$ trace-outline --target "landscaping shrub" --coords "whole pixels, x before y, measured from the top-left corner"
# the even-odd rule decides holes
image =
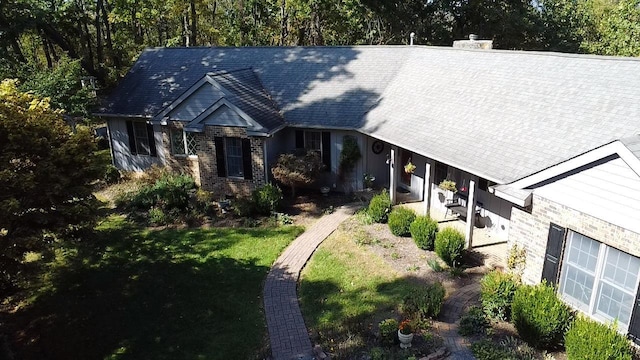
[[[434,248],[434,244],[437,232],[438,232],[438,223],[434,220],[427,216],[419,216],[410,224],[410,230],[411,236],[414,240],[416,244],[420,249],[432,251]]]
[[[477,334],[484,334],[489,326],[490,325],[481,307],[474,306],[469,308],[468,312],[461,317],[459,328],[459,333],[464,336],[472,335]]]
[[[488,340],[481,340],[481,341],[472,343],[471,348],[474,356],[479,360],[521,360],[498,344],[496,344]]]
[[[415,219],[416,215],[414,211],[410,209],[402,207],[396,207],[388,216],[388,225],[392,233],[397,236],[406,236],[410,235],[410,227],[412,223]]]
[[[391,203],[390,198],[388,193],[385,188],[381,193],[374,196],[371,200],[368,207],[367,211],[369,215],[375,222],[379,223],[383,223],[387,221],[388,215],[391,210]]]
[[[239,198],[232,201],[231,207],[234,214],[239,217],[247,217],[251,216],[255,214],[257,210],[255,202],[250,198]]]
[[[494,270],[484,276],[480,281],[481,289],[480,299],[485,313],[489,318],[505,321],[511,319],[511,307],[516,289],[519,283],[516,276],[510,273],[500,272],[502,271]]]
[[[111,185],[116,183],[120,181],[121,177],[120,171],[114,166],[110,164],[106,166],[103,178],[106,184]]]
[[[379,323],[380,338],[382,345],[392,345],[395,341],[396,336],[398,329],[399,324],[397,320],[392,318],[384,320]]]
[[[448,266],[455,266],[460,264],[465,248],[465,239],[463,234],[459,231],[453,228],[448,227],[438,232],[435,241],[435,252]]]
[[[555,288],[544,282],[535,286],[525,285],[518,287],[514,295],[512,306],[512,321],[522,339],[534,347],[544,349],[551,349],[556,348],[562,345],[565,334],[571,324],[573,318],[573,314],[569,307],[556,297]]]
[[[412,317],[427,318],[436,318],[440,313],[445,295],[445,291],[444,286],[439,282],[437,282],[426,286],[415,289],[403,299],[403,303],[401,305],[401,311]]]
[[[631,360],[633,353],[629,342],[624,336],[617,332],[615,324],[609,325],[602,324],[584,317],[580,317],[575,320],[565,336],[565,346],[568,359],[588,359],[611,360]]]
[[[277,211],[281,201],[283,197],[281,189],[276,185],[270,184],[266,184],[254,190],[252,194],[252,198],[255,205],[256,210],[261,214],[265,215],[269,215],[273,212]]]

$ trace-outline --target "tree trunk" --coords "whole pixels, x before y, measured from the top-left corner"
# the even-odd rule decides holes
[[[287,33],[287,23],[288,17],[286,11],[286,0],[282,0],[281,5],[281,27],[280,46],[284,46],[286,45],[285,41],[288,34]]]
[[[196,0],[191,0],[190,3],[191,19],[190,36],[191,42],[191,46],[197,46],[197,23],[196,4]]]
[[[111,31],[112,33],[112,28],[108,18],[109,11],[108,13],[107,9],[108,5],[107,0],[99,0],[101,4],[102,18],[105,28],[106,42],[107,50],[108,50],[114,66],[116,69],[120,69],[121,63],[119,55],[115,53],[113,46],[112,38]]]
[[[104,62],[103,50],[102,29],[101,18],[102,0],[96,0],[95,17],[96,39],[96,58],[98,66]]]
[[[51,69],[53,66],[53,64],[46,37],[41,32],[41,36],[40,34],[43,49],[44,51],[47,63],[47,68]]]
[[[189,21],[187,14],[184,14],[183,17],[183,44],[186,48],[190,46]]]
[[[11,45],[12,49],[16,56],[19,62],[26,63],[27,61],[21,49],[20,45],[18,41],[15,37],[11,37]]]

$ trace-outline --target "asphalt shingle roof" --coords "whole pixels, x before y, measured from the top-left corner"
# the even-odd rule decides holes
[[[177,97],[206,73],[251,67],[278,106],[288,125],[355,129],[500,183],[508,183],[615,140],[640,133],[640,60],[634,59],[531,52],[473,50],[413,46],[355,46],[349,47],[278,48],[274,47],[234,48],[171,48],[146,50],[107,101],[100,112],[110,114],[153,116]]]

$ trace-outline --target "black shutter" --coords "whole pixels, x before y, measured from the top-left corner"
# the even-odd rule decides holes
[[[153,126],[152,124],[147,124],[147,133],[150,150],[150,156],[154,157],[157,156],[157,152],[154,133]]]
[[[133,123],[130,121],[126,121],[127,132],[129,141],[129,149],[131,154],[133,155],[137,155],[137,152],[135,140],[135,134],[133,128]]]
[[[295,133],[295,148],[298,149],[304,149],[304,131],[300,130],[296,130]]]
[[[322,132],[322,161],[325,166],[325,171],[331,171],[331,133],[329,132]]]
[[[633,308],[628,330],[628,337],[634,342],[640,346],[640,290],[636,295],[635,303]]]
[[[542,274],[542,280],[546,280],[550,285],[556,285],[558,278],[561,258],[560,259],[564,243],[566,229],[555,224],[551,223],[549,230],[548,239]]]
[[[216,154],[216,161],[218,177],[226,177],[226,159],[224,151],[224,137],[214,137],[214,141]]]
[[[252,165],[252,155],[251,150],[250,139],[242,139],[242,147],[243,165],[244,179],[249,180],[253,180]]]

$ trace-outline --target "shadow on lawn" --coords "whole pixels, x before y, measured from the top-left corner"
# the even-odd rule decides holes
[[[260,347],[264,330],[261,311],[261,284],[269,268],[257,265],[254,260],[238,260],[211,253],[231,246],[236,240],[232,237],[208,238],[204,232],[175,231],[171,230],[153,232],[148,235],[125,223],[115,227],[103,229],[91,244],[84,244],[65,266],[61,266],[52,274],[51,287],[39,294],[31,304],[8,315],[5,320],[14,333],[13,339],[14,349],[20,359],[191,359],[200,358],[215,359],[250,358],[255,350]]]

